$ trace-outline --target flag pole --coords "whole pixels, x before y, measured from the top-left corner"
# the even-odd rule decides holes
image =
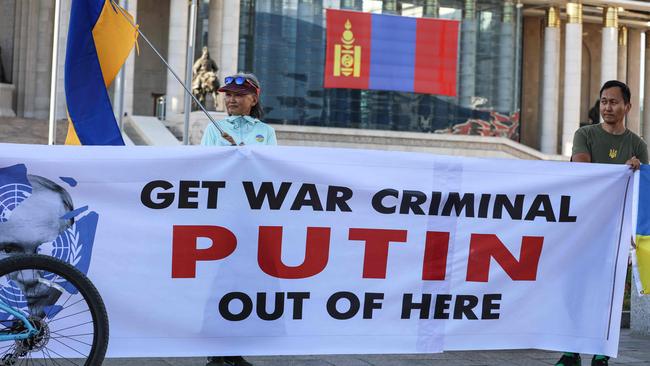
[[[185,85],[191,85],[192,81],[194,48],[196,28],[197,8],[197,0],[191,0],[188,33],[188,41],[186,57],[186,70]],[[185,95],[184,117],[183,144],[188,146],[189,142],[189,124],[191,112],[191,96]]]
[[[123,120],[122,118],[124,113],[125,75],[125,62],[122,66],[117,76],[116,86],[115,91],[116,105],[117,103],[116,118],[118,123],[119,129],[123,134]],[[129,8],[128,7],[128,0],[120,0],[120,6],[125,9]]]
[[[48,145],[55,145],[56,125],[56,88],[57,82],[58,60],[59,34],[60,12],[60,0],[55,0],[53,35],[52,60],[51,75],[50,98],[49,118],[48,139]]]

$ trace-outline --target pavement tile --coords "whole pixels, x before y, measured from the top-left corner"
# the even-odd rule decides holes
[[[18,118],[0,117],[0,143],[42,144],[47,144],[48,140],[48,131],[49,125],[47,120],[36,119]],[[67,121],[63,120],[57,122],[57,135],[56,140],[57,144],[64,144],[67,128]]]
[[[113,359],[106,359],[102,366],[138,366],[142,365],[151,366],[170,366],[168,365],[180,366],[191,365],[188,363],[179,363],[179,359],[173,359],[172,364],[164,359],[155,359],[121,358],[117,358]]]
[[[341,366],[339,365],[354,366],[369,366],[372,364],[367,360],[363,359],[363,356],[349,355],[325,355],[323,356],[316,356],[328,362],[332,365]]]
[[[245,358],[256,366],[277,366],[281,365],[292,366],[330,366],[337,365],[326,361],[322,359],[311,359],[291,357],[278,357],[271,359],[260,359],[253,357]]]
[[[256,366],[511,366],[536,366],[553,365],[559,358],[560,352],[536,350],[505,350],[503,351],[458,351],[433,354],[375,355],[327,355],[305,356],[278,356],[246,357]],[[630,330],[622,330],[619,357],[610,361],[610,366],[650,366],[650,338],[631,336]],[[107,360],[104,365],[113,366],[203,366],[206,358],[143,358],[141,359],[115,359]],[[591,355],[583,354],[583,365],[590,365]]]

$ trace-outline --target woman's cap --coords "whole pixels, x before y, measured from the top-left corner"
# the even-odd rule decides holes
[[[224,80],[224,86],[218,89],[218,92],[227,92],[227,91],[238,94],[254,94],[259,95],[260,91],[259,81],[257,79],[254,74],[246,73],[238,73],[238,74],[226,77]]]

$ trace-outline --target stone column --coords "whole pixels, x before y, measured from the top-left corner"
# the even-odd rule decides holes
[[[627,69],[628,47],[628,30],[626,26],[621,26],[618,32],[618,45],[617,76],[617,80],[624,82],[627,82]]]
[[[0,14],[0,34],[4,35],[0,39],[0,47],[1,51],[0,58],[0,67],[2,71],[0,77],[0,83],[12,83],[13,65],[12,61],[14,52],[14,33],[16,20],[15,18],[16,8],[16,0],[2,0],[2,7],[3,10]],[[20,45],[15,45],[17,47]]]
[[[16,10],[14,34],[14,55],[12,75],[12,81],[16,90],[15,111],[18,116],[30,118],[47,118],[49,113],[49,82],[42,84],[41,80],[49,80],[51,74],[52,48],[52,38],[54,1],[25,0],[16,2]]]
[[[562,139],[561,146],[562,154],[566,156],[571,156],[572,152],[573,135],[579,127],[580,120],[581,100],[581,80],[582,58],[582,3],[571,2],[566,4],[567,18],[567,22],[565,32],[565,47],[564,52],[565,56],[564,71],[564,95],[562,126]]]
[[[601,86],[607,81],[617,79],[618,39],[618,11],[616,7],[607,7],[603,10],[604,24],[602,31],[601,58]]]
[[[13,108],[17,116],[24,116],[24,106],[22,102],[24,101],[24,86],[25,74],[24,67],[28,67],[26,58],[27,44],[25,37],[26,35],[27,25],[29,10],[24,8],[30,3],[27,1],[17,1],[15,5],[14,28],[14,38],[13,42],[14,46],[12,67],[12,74],[11,78],[14,86],[20,86],[20,90],[15,95]]]
[[[209,4],[208,19],[208,38],[207,45],[211,58],[218,64],[220,77],[223,78],[221,58],[222,52],[222,33],[224,18],[223,20],[224,8],[224,0],[210,0]]]
[[[133,50],[126,60],[124,66],[124,99],[123,112],[129,115],[133,115],[134,97],[134,87],[135,65],[136,50]],[[137,14],[138,0],[128,0],[126,9],[134,18],[137,25]],[[138,42],[144,47],[150,47],[142,41]]]
[[[223,82],[224,77],[235,74],[239,71],[254,71],[252,70],[239,70],[238,63],[240,0],[210,0],[209,6],[208,35],[208,47],[211,57],[216,62],[219,69],[218,74],[220,81]],[[219,108],[223,110],[223,94],[219,92]]]
[[[65,87],[64,83],[65,79],[65,58],[69,25],[69,21],[71,5],[71,0],[61,0],[61,7],[59,31],[59,48],[57,65],[58,67],[57,75],[56,108],[56,119],[67,119],[67,105],[65,95]]]
[[[219,68],[220,78],[237,73],[238,71],[239,18],[240,10],[240,0],[234,0],[229,1],[219,0],[210,0],[209,9],[209,19],[208,46],[210,54],[217,64]]]
[[[168,53],[168,63],[178,76],[183,80],[185,75],[187,43],[189,4],[188,1],[170,1],[170,19],[169,30]],[[178,114],[183,113],[185,91],[178,81],[174,77],[168,70],[166,89],[167,115]]]
[[[644,84],[646,92],[645,92],[643,101],[644,105],[643,124],[642,135],[646,141],[650,138],[650,31],[645,31],[645,73]]]
[[[464,107],[471,107],[472,98],[475,94],[476,86],[475,78],[476,68],[477,38],[478,34],[477,30],[476,11],[476,0],[464,0],[463,18],[461,26],[460,73],[459,77],[460,81],[460,104]]]
[[[559,73],[560,51],[560,29],[559,6],[550,6],[547,11],[546,27],[544,31],[543,72],[543,76],[542,80],[543,86],[542,94],[540,146],[543,153],[550,154],[557,154],[558,109],[559,95]]]
[[[640,97],[641,89],[641,71],[640,67],[641,51],[641,32],[639,29],[631,28],[628,31],[628,60],[627,67],[628,83],[631,93],[631,108],[627,116],[626,123],[627,128],[638,134],[640,133],[640,107],[641,101]]]
[[[509,114],[513,106],[514,72],[515,51],[514,36],[514,3],[510,0],[505,0],[503,6],[503,18],[500,26],[499,45],[498,78],[497,99],[495,105],[498,112]]]
[[[25,104],[31,104],[33,109],[31,116],[35,118],[43,119],[47,119],[49,115],[50,95],[50,83],[52,68],[53,27],[54,23],[54,1],[39,2],[39,14],[38,16],[39,30],[36,53],[36,69],[27,72],[35,72],[34,75],[33,86],[34,90],[33,99],[25,100]],[[42,83],[43,80],[49,80],[45,83]]]

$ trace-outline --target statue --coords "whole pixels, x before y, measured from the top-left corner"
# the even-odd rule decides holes
[[[205,103],[206,95],[211,94],[213,98],[215,110],[219,110],[218,90],[220,86],[217,71],[218,71],[218,67],[214,60],[211,59],[207,47],[203,47],[201,56],[194,64],[192,68],[193,73],[192,80],[192,92],[202,105]]]

